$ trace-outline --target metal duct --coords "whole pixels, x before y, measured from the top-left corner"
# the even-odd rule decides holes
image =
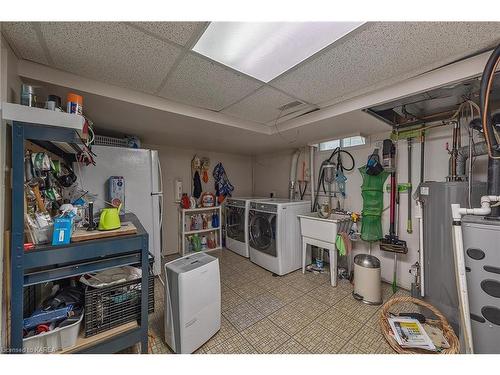
[[[458,176],[465,176],[466,165],[469,157],[469,145],[462,147],[458,149],[458,153],[456,161],[456,172]],[[483,142],[475,143],[473,149],[473,156],[477,156],[486,155],[488,151],[486,142],[484,140]]]
[[[315,151],[315,146],[310,146],[310,152],[309,156],[310,160],[310,167],[309,178],[310,182],[311,200],[312,204],[315,200],[315,172],[314,174],[315,169],[314,165]],[[316,208],[312,206],[311,209],[313,212]]]
[[[292,160],[290,172],[289,187],[289,199],[291,200],[295,200],[295,190],[297,169],[298,159],[300,155],[300,150],[296,150],[292,156]]]

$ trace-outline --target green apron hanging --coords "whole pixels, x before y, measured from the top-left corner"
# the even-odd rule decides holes
[[[372,242],[377,241],[383,238],[381,219],[383,208],[383,187],[386,180],[390,173],[383,171],[379,174],[375,176],[366,174],[366,165],[358,169],[363,179],[361,187],[363,203],[361,226],[361,239],[365,241]]]

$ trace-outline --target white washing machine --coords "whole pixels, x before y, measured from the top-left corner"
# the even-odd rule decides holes
[[[302,255],[301,244],[300,223],[297,215],[311,212],[311,201],[293,201],[285,199],[270,199],[265,201],[251,201],[249,206],[248,215],[248,239],[250,260],[254,263],[278,275],[284,275],[302,267]]]
[[[225,209],[226,235],[226,248],[242,256],[247,258],[249,257],[248,238],[248,212],[250,201],[264,201],[272,198],[247,198],[233,197],[231,198],[227,198],[224,203]]]

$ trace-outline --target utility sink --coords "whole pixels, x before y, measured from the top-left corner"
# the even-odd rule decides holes
[[[343,231],[348,231],[350,228],[350,216],[346,214],[332,214],[327,218],[320,217],[316,211],[308,214],[297,215],[300,221],[301,233],[302,236],[334,244],[336,239],[337,233]]]

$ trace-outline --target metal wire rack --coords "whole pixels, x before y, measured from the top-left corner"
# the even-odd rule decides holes
[[[140,320],[141,312],[141,279],[137,279],[114,285],[102,288],[97,288],[87,287],[85,294],[85,310],[84,323],[85,337],[89,337],[99,333],[135,320]],[[148,295],[148,313],[154,312],[154,275],[150,272],[149,278]]]

